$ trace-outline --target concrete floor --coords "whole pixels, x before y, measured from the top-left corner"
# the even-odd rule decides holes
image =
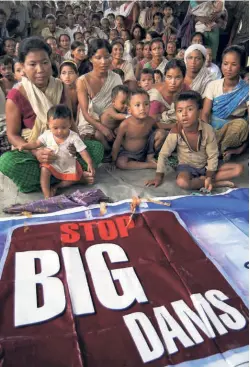
[[[175,179],[176,173],[169,167],[163,184],[157,188],[147,188],[143,185],[145,181],[154,177],[155,170],[125,171],[117,170],[109,173],[103,164],[97,171],[96,178],[96,183],[92,186],[76,185],[64,190],[64,193],[70,193],[78,189],[85,191],[89,190],[92,188],[99,188],[109,197],[114,201],[117,201],[131,198],[132,196],[149,197],[188,195],[191,193],[176,186]],[[0,173],[0,217],[7,216],[2,212],[3,208],[8,207],[14,204],[19,204],[41,199],[43,197],[41,192],[37,192],[26,194],[20,193],[16,188],[12,181]],[[249,155],[246,153],[233,161],[243,163],[245,169],[244,174],[239,178],[234,181],[238,187],[249,187],[249,169],[248,165],[249,159]],[[229,188],[225,188],[221,189],[217,189],[213,191],[214,194],[226,191]]]

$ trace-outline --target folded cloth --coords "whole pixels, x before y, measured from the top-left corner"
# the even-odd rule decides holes
[[[35,214],[50,213],[62,210],[67,209],[73,208],[81,206],[87,206],[100,203],[101,202],[107,202],[111,200],[99,189],[95,189],[84,192],[78,190],[68,195],[64,195],[64,194],[52,197],[48,199],[43,199],[23,204],[16,204],[9,207],[3,209],[3,212],[10,214],[20,214],[23,212],[27,212]]]

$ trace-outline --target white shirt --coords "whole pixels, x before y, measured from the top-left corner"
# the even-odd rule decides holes
[[[86,146],[81,139],[78,134],[70,130],[70,134],[63,143],[57,144],[55,140],[51,131],[47,130],[37,139],[45,146],[55,152],[57,157],[55,161],[51,164],[57,172],[62,173],[76,173],[76,158],[70,155],[68,148],[71,143],[75,146],[77,152],[79,153],[86,149]]]

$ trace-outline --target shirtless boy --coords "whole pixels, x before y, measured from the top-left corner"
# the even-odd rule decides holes
[[[118,168],[123,169],[137,169],[156,168],[157,164],[153,156],[159,151],[165,138],[165,135],[164,131],[158,130],[154,131],[155,124],[155,120],[149,116],[150,101],[148,93],[142,89],[138,89],[130,93],[128,101],[128,112],[132,116],[122,122],[118,130],[116,139],[113,145],[112,154],[112,159]]]
[[[200,114],[202,107],[202,98],[200,94],[194,91],[181,92],[175,101],[175,106],[177,121],[176,127],[172,128],[159,154],[155,179],[146,182],[146,186],[158,186],[162,184],[164,178],[165,168],[165,163],[177,146],[177,155],[179,163],[177,170],[176,184],[182,189],[189,190],[200,189],[204,187],[210,191],[215,187],[234,187],[234,184],[230,180],[240,175],[243,170],[243,166],[235,163],[230,163],[224,164],[218,168],[218,157],[219,155],[217,142],[213,128],[208,124],[200,120]]]
[[[113,141],[108,141],[106,137],[99,131],[96,131],[95,136],[96,139],[102,142],[106,151],[111,151],[113,142],[115,138],[117,129],[122,121],[127,117],[126,110],[127,112],[127,102],[129,91],[128,86],[119,85],[113,88],[111,96],[112,100],[112,104],[104,111],[100,118],[102,124],[112,131],[113,137]]]

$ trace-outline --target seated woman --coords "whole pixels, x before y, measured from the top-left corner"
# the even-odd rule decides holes
[[[112,61],[110,66],[110,70],[120,68],[124,73],[125,77],[124,78],[124,83],[131,89],[135,89],[137,86],[137,84],[134,72],[132,63],[125,60],[123,60],[124,49],[124,45],[118,40],[113,42],[111,46],[112,50]]]
[[[47,129],[47,113],[50,107],[59,103],[63,103],[70,106],[70,102],[60,80],[51,77],[52,71],[50,57],[51,49],[44,41],[37,37],[33,37],[25,39],[21,42],[19,52],[19,59],[23,66],[26,77],[23,77],[21,82],[12,89],[7,96],[6,109],[7,137],[10,143],[15,147],[26,142],[32,142],[36,140],[38,136]],[[51,151],[45,148],[28,152],[20,152],[16,150],[3,154],[0,158],[0,172],[9,177],[17,186],[21,192],[28,192],[35,191],[40,189],[40,163],[50,163],[56,160],[56,155]],[[87,149],[93,160],[96,166],[100,163],[103,157],[103,147],[99,142],[85,141]],[[84,172],[84,183],[93,183],[93,177],[88,172]],[[72,129],[77,130],[75,124],[72,122]],[[79,160],[80,164],[86,169],[86,166]]]
[[[175,125],[176,121],[176,117],[174,105],[174,102],[176,95],[183,91],[186,91],[190,89],[184,84],[184,81],[186,70],[185,64],[181,60],[173,59],[166,64],[165,72],[164,76],[165,78],[164,82],[154,85],[152,89],[148,91],[150,98],[150,116],[153,117],[159,121],[157,124],[159,128],[169,130]]]
[[[93,66],[93,70],[89,73],[81,77],[77,81],[77,91],[79,104],[80,108],[79,113],[79,119],[78,128],[81,136],[91,135],[93,137],[96,131],[106,137],[108,141],[113,141],[114,137],[112,131],[100,123],[100,116],[107,107],[111,105],[111,92],[114,87],[122,84],[121,77],[110,70],[111,58],[111,47],[107,40],[96,39],[91,42],[89,52],[89,59]]]
[[[149,68],[154,70],[157,69],[164,73],[164,71],[168,61],[166,59],[163,55],[164,55],[165,46],[161,38],[156,38],[152,40],[150,44],[150,49],[152,57],[152,60],[144,65],[144,68]]]
[[[189,86],[192,90],[196,91],[201,94],[204,99],[204,93],[205,89],[209,82],[213,81],[213,76],[206,67],[206,54],[207,56],[206,50],[204,46],[199,44],[192,44],[185,52],[184,59],[186,66],[187,70],[186,71],[185,84]]]
[[[226,162],[229,160],[232,154],[241,154],[247,146],[249,127],[246,118],[248,109],[249,89],[249,85],[239,77],[241,70],[245,65],[245,51],[239,46],[234,45],[224,50],[222,57],[222,63],[221,70],[224,78],[211,82],[207,87],[205,93],[205,98],[202,115],[202,119],[209,124],[209,121],[216,130],[216,136],[221,154]]]

